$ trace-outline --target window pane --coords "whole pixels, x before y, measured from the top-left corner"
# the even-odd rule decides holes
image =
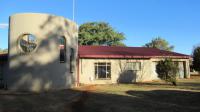
[[[64,49],[60,49],[60,62],[65,62],[65,50]]]
[[[139,62],[128,62],[126,66],[126,70],[140,70],[141,68],[141,63]]]
[[[33,51],[37,46],[36,39],[34,35],[30,34],[25,34],[24,36],[23,34],[19,41],[20,46],[23,52],[24,51],[25,53],[29,53]]]
[[[98,66],[98,78],[106,78],[106,66]]]
[[[61,37],[59,40],[60,44],[59,42],[60,54],[60,62],[62,63],[66,62],[66,41],[64,37]]]
[[[73,62],[74,64],[74,57],[75,57],[74,53],[74,49],[72,47],[70,50],[70,71],[73,72],[74,72],[74,67],[75,69]]]
[[[140,70],[141,68],[141,63],[137,62],[136,64],[135,62],[135,70]]]
[[[98,78],[98,68],[95,64],[95,78]]]
[[[60,39],[60,45],[65,45],[65,39],[66,38],[62,37]]]
[[[132,63],[127,63],[126,68],[128,70],[132,70]]]
[[[111,78],[111,66],[107,66],[107,78]]]
[[[111,78],[111,68],[110,63],[95,63],[95,78],[98,79],[98,78],[101,79]]]

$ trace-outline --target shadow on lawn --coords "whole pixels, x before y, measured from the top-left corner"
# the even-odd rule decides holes
[[[30,93],[24,94],[24,92],[20,93],[12,93],[12,94],[0,92],[0,112],[28,112],[26,111],[33,112],[90,112],[131,112],[138,111],[136,112],[153,111],[166,112],[175,111],[190,112],[196,111],[196,112],[200,111],[200,93],[198,92],[166,90],[142,91],[135,91],[131,90],[126,92],[127,95],[121,95],[104,93],[100,93],[84,91],[75,90],[69,89],[70,90],[65,90],[49,92],[46,92],[38,94]]]
[[[148,83],[142,82],[144,83],[136,83],[135,85],[141,86],[139,85],[144,86],[154,86],[155,88],[155,86],[160,88],[161,87],[168,88],[175,87],[181,89],[197,90],[200,90],[200,83],[185,82],[177,82],[177,86],[174,86],[170,83],[158,83],[154,82],[156,83],[150,83],[152,82]]]
[[[181,83],[177,86],[180,88],[184,88],[192,90],[200,90],[200,83]]]
[[[167,106],[183,107],[181,108],[187,107],[192,109],[199,108],[200,106],[200,93],[198,92],[185,91],[171,90],[154,90],[152,91],[127,91],[126,93],[132,96],[136,97],[140,97],[141,99],[145,99],[149,101],[150,102],[164,104]]]
[[[128,94],[127,96],[121,95],[102,93],[90,93],[88,101],[85,105],[86,109],[92,109],[86,111],[88,112],[96,111],[101,112],[132,112],[137,111],[138,112],[148,111],[153,112],[157,111],[162,112],[180,111],[184,112],[195,111],[200,111],[200,93],[198,92],[183,91],[167,90],[157,90],[153,91],[129,91],[125,92]]]

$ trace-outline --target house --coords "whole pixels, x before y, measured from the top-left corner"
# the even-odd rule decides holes
[[[170,58],[178,64],[179,68],[179,73],[176,75],[180,78],[190,78],[189,67],[189,62],[190,56],[178,53],[160,50],[152,48],[134,47],[88,46],[78,46],[78,26],[72,21],[59,16],[36,13],[22,13],[10,16],[9,25],[8,50],[8,54],[0,54],[0,77],[1,85],[9,89],[16,90],[42,91],[52,89],[66,89],[81,84],[102,84],[123,83],[127,83],[149,81],[158,79],[155,66],[157,62],[166,58]]]
[[[178,53],[167,51],[161,50],[154,48],[137,47],[133,47],[101,46],[79,46],[78,59],[79,57],[79,73],[78,71],[79,81],[77,82],[84,84],[103,84],[120,83],[124,83],[150,81],[158,79],[158,76],[156,72],[156,66],[157,62],[166,58],[171,58],[174,62],[178,64],[179,71],[177,75],[178,78],[190,78],[190,71],[189,62],[190,56]]]

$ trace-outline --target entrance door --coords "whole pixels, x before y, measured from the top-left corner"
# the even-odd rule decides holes
[[[179,74],[179,78],[182,78],[180,79],[184,78],[184,63],[182,62],[178,62]]]
[[[152,62],[152,80],[159,79],[158,75],[156,71],[156,67],[158,63],[159,62]]]

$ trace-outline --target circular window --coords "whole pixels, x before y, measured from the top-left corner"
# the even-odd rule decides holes
[[[34,35],[30,34],[26,34],[22,35],[22,36],[19,41],[20,46],[22,50],[26,53],[29,53],[35,50],[36,46],[37,48],[36,37]]]

